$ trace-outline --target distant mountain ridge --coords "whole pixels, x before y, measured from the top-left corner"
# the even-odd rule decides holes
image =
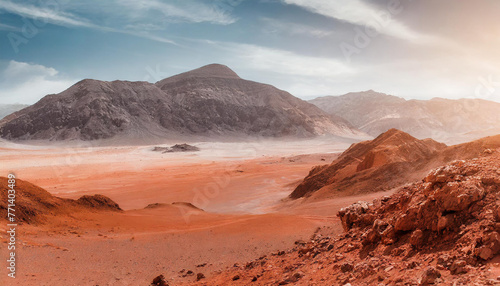
[[[109,82],[87,79],[81,81],[59,94],[47,95],[35,104],[12,114],[0,121],[0,137],[11,140],[91,140],[112,138],[117,136],[127,138],[185,136],[193,135],[220,136],[250,136],[281,137],[286,136],[307,137],[325,134],[331,134],[343,136],[355,136],[361,133],[353,128],[344,120],[327,114],[317,107],[272,86],[242,79],[233,71],[224,65],[212,64],[162,80],[154,84],[146,82],[115,81]]]
[[[396,128],[419,138],[431,138],[441,141],[454,141],[453,138],[462,137],[458,142],[464,142],[486,136],[500,133],[500,103],[478,99],[464,99],[454,100],[439,98],[428,100],[406,100],[402,98],[369,90],[369,91],[349,93],[341,96],[331,96],[321,97],[308,101],[326,112],[344,118],[357,128],[373,136],[380,134],[392,128]]]
[[[30,105],[20,104],[0,104],[0,119],[1,119],[8,115],[12,113],[20,110],[29,106]]]

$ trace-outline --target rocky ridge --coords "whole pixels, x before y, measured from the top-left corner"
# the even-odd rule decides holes
[[[293,199],[306,197],[318,192],[325,196],[339,194],[346,195],[369,191],[373,192],[391,189],[407,182],[418,179],[427,171],[427,164],[441,152],[447,146],[431,139],[421,140],[417,139],[404,132],[392,128],[375,139],[354,144],[329,165],[317,166],[312,169],[308,175],[295,189],[289,196]]]
[[[500,135],[484,138],[474,141],[457,145],[448,146],[430,139],[419,140],[404,132],[395,129],[391,129],[372,140],[355,143],[330,164],[314,167],[289,196],[293,199],[305,197],[313,199],[320,199],[371,192],[387,191],[418,180],[432,169],[455,160],[470,159],[482,155],[484,150],[500,148]]]

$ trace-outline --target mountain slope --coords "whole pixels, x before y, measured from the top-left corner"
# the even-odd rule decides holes
[[[349,93],[345,95],[321,97],[309,101],[328,113],[342,117],[351,123],[357,128],[373,136],[380,134],[391,128],[396,128],[419,138],[432,138],[439,141],[454,142],[463,142],[494,134],[498,134],[500,130],[500,103],[476,99],[467,99],[453,100],[438,98],[427,100],[406,100],[402,98],[375,92],[371,90],[366,92]]]
[[[438,151],[442,150],[447,146],[431,139],[419,140],[399,130],[392,129],[371,140],[354,144],[337,159],[329,165],[319,166],[312,169],[309,174],[296,188],[289,196],[293,199],[308,196],[317,192],[327,195],[364,192],[368,191],[373,192],[393,188],[420,176],[425,164],[437,155]]]
[[[316,198],[323,198],[336,196],[389,190],[414,181],[423,176],[431,169],[455,160],[462,160],[475,158],[492,149],[500,148],[500,135],[485,138],[471,142],[452,146],[447,146],[430,139],[419,140],[402,131],[392,129],[380,135],[375,139],[354,144],[337,159],[329,165],[319,166],[312,169],[309,174],[296,188],[289,196],[293,199],[312,196]]]
[[[104,139],[117,136],[127,138],[158,137],[162,138],[179,135],[202,135],[207,136],[248,135],[273,137],[288,136],[305,137],[329,133],[342,136],[355,135],[357,131],[353,130],[348,123],[328,115],[315,106],[299,99],[286,92],[269,85],[244,80],[226,66],[213,64],[165,79],[154,84],[143,82],[82,80],[62,93],[47,96],[31,106],[8,116],[0,122],[0,137],[12,140],[46,139],[55,140],[79,139],[86,140]]]

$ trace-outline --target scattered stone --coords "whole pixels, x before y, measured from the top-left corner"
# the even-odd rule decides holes
[[[455,260],[450,267],[450,272],[453,274],[460,274],[467,273],[466,267],[467,263],[466,261],[462,260]]]
[[[176,152],[193,152],[200,151],[200,149],[198,147],[194,146],[184,143],[185,144],[177,144],[170,147],[159,147],[157,146],[152,149],[152,151],[157,152],[167,153]]]
[[[424,243],[424,236],[423,232],[420,229],[416,229],[412,234],[410,238],[410,243],[414,248],[419,249],[421,248]]]
[[[350,272],[354,269],[354,265],[352,263],[348,262],[341,264],[341,271],[344,272]]]
[[[165,277],[162,275],[158,275],[160,276],[155,277],[152,282],[151,285],[154,286],[168,286],[168,284],[165,280]]]
[[[197,273],[196,280],[198,281],[205,278],[205,275],[202,273]]]
[[[437,279],[441,277],[441,273],[435,268],[431,266],[429,266],[424,270],[420,276],[419,281],[419,285],[426,285],[433,284],[435,283]]]

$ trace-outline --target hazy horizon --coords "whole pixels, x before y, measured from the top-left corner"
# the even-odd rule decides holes
[[[500,58],[497,51],[500,45],[498,18],[500,3],[493,1],[422,1],[340,0],[332,1],[276,0],[244,1],[240,0],[200,1],[60,1],[42,2],[0,0],[0,51],[0,103],[33,103],[47,94],[60,92],[82,79],[147,81],[152,82],[208,64],[217,63],[227,65],[244,79],[271,84],[303,99],[368,90],[389,94],[408,99],[457,98],[477,98],[500,101]]]

